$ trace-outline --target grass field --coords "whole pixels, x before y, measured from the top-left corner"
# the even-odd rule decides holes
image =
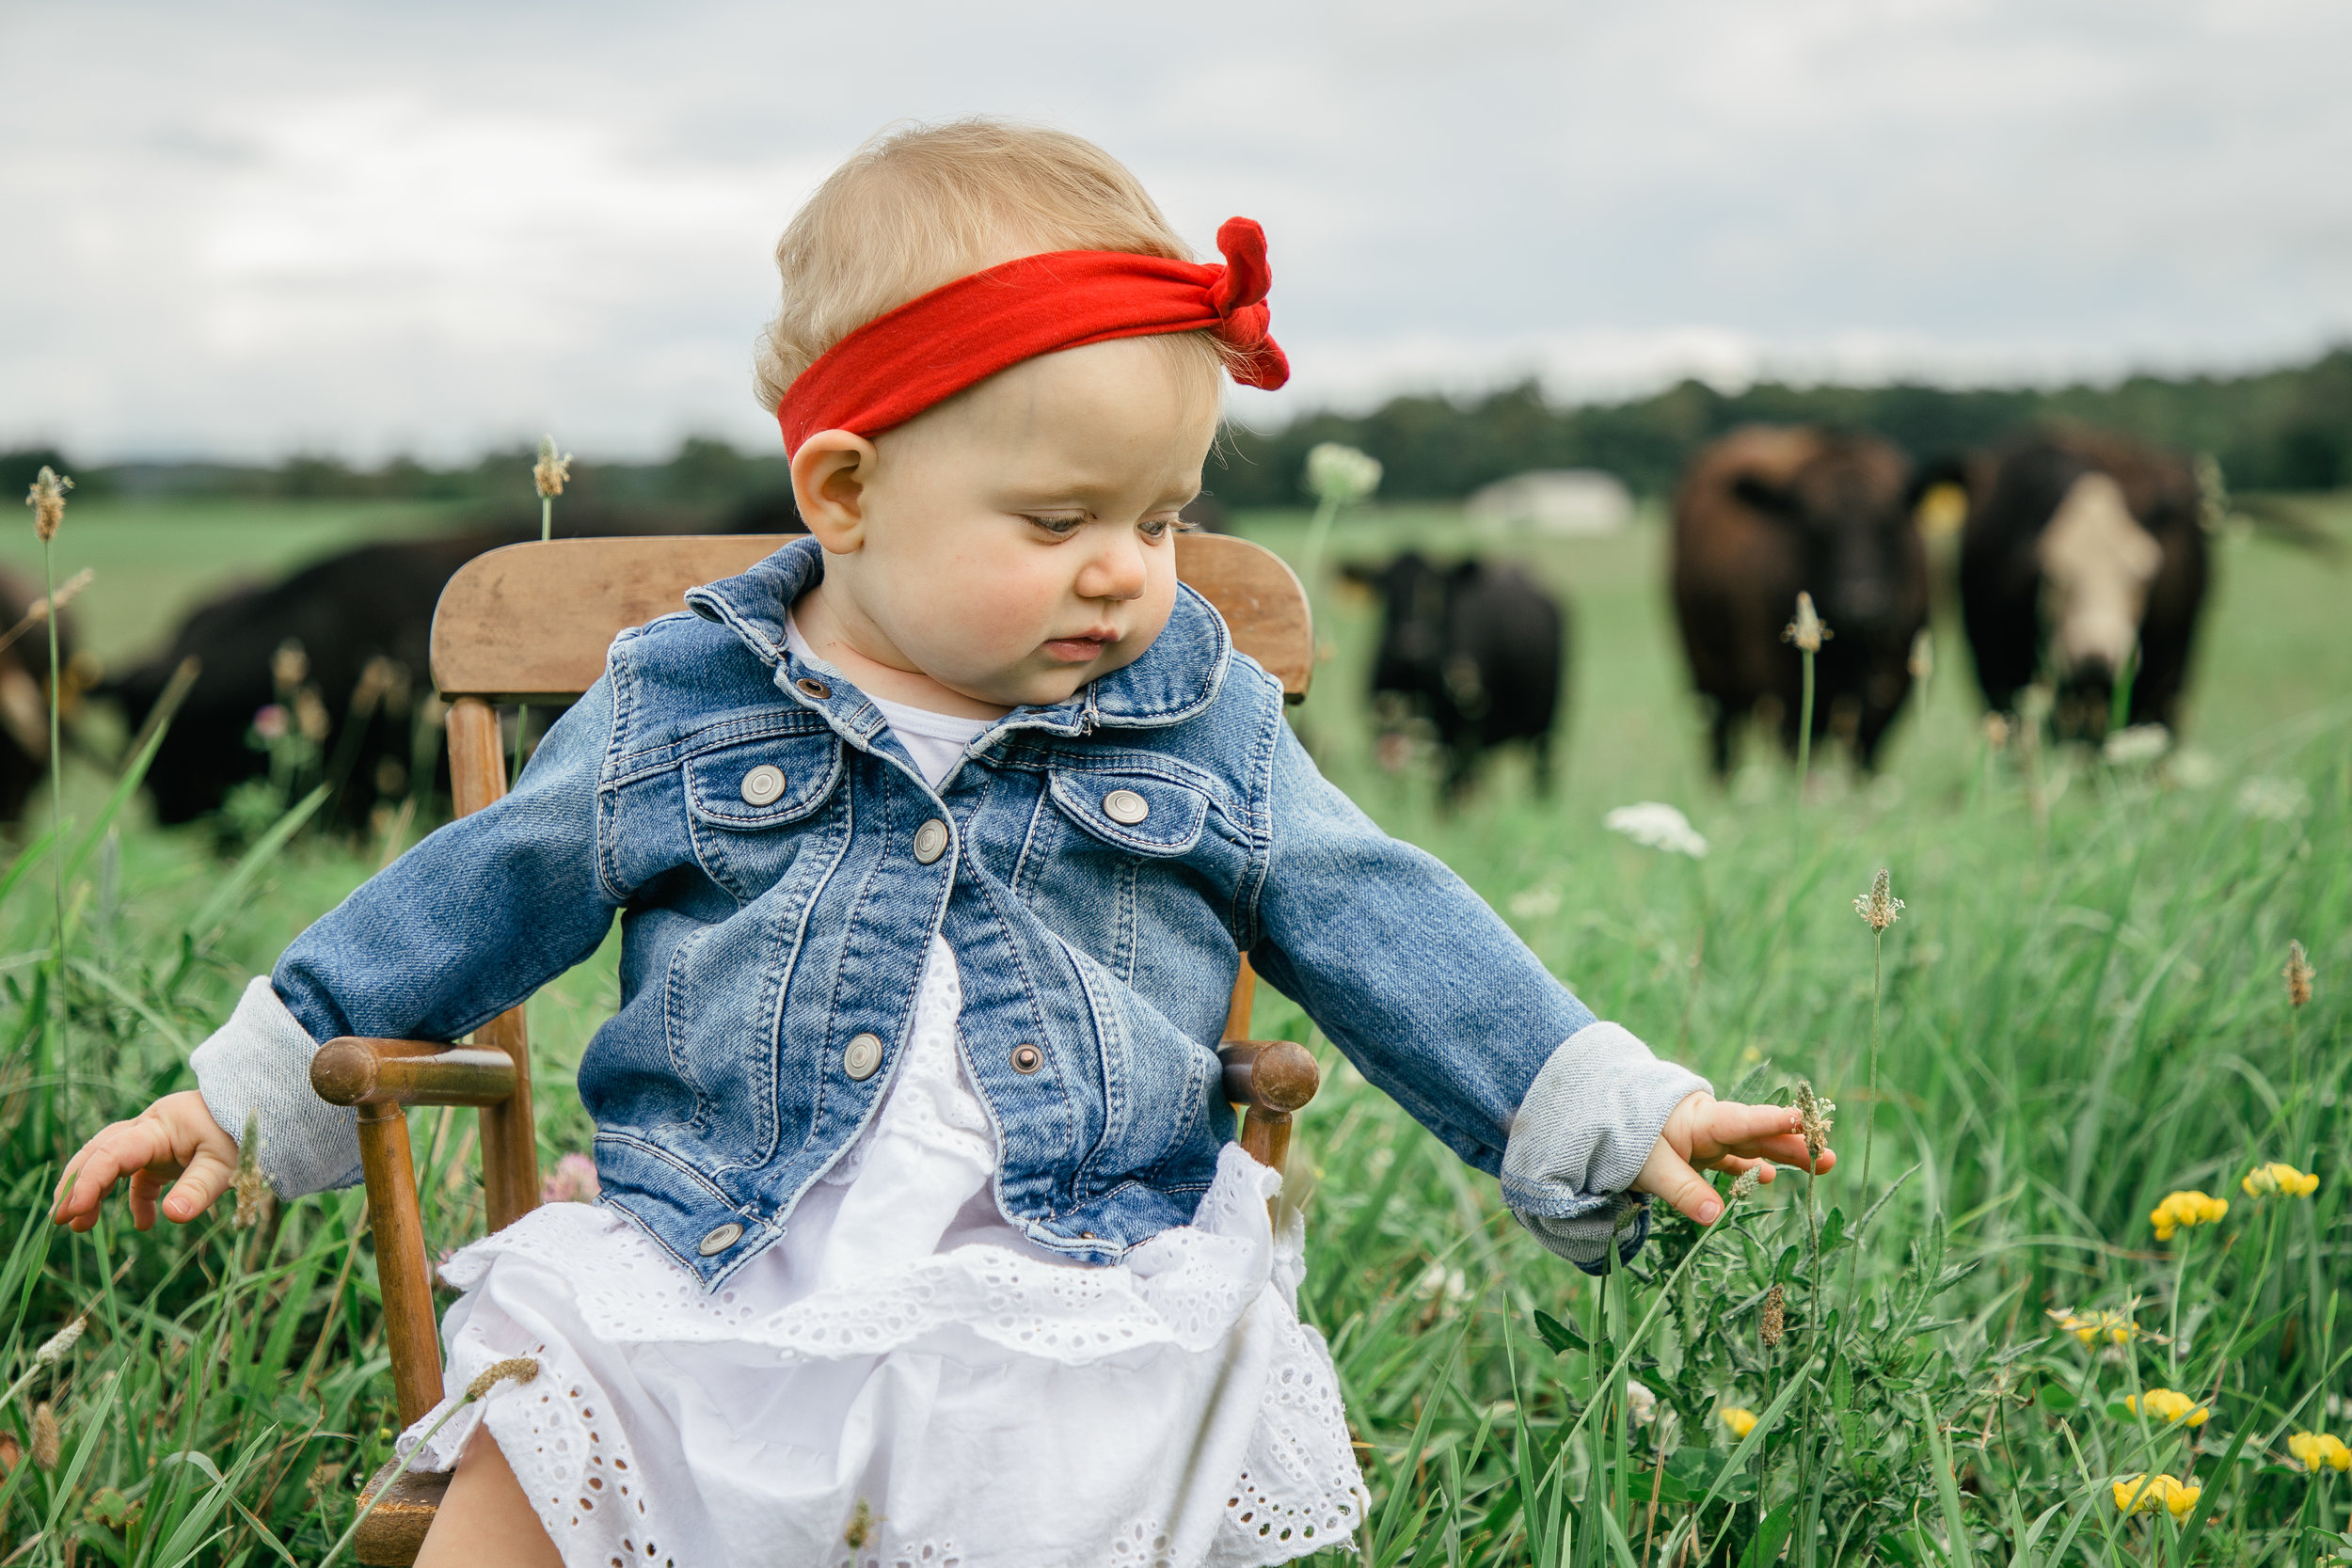
[[[1707,1239],[1668,1221],[1632,1273],[1591,1282],[1518,1234],[1493,1192],[1337,1061],[1293,1151],[1311,1227],[1305,1311],[1332,1340],[1376,1506],[1359,1540],[1316,1560],[1433,1564],[2311,1562],[2344,1553],[2352,1476],[2296,1457],[2296,1433],[2352,1435],[2352,1325],[2340,1321],[2351,1139],[2344,974],[2352,967],[2352,575],[2257,538],[2225,538],[2185,755],[2161,768],[1988,750],[1948,616],[1924,710],[1904,721],[1882,779],[1857,784],[1828,760],[1802,802],[1786,768],[1759,752],[1727,793],[1708,783],[1663,607],[1658,529],[1528,551],[1576,606],[1573,702],[1556,794],[1541,800],[1507,763],[1465,810],[1441,816],[1427,780],[1371,768],[1360,695],[1370,610],[1337,596],[1322,607],[1333,651],[1299,722],[1329,772],[1387,827],[1445,857],[1597,1010],[1746,1095],[1784,1095],[1803,1077],[1835,1101],[1843,1168],[1809,1202],[1802,1176],[1739,1204]],[[358,1194],[302,1200],[241,1231],[226,1213],[142,1238],[115,1221],[76,1239],[40,1223],[56,1159],[93,1127],[187,1081],[183,1060],[250,974],[372,869],[376,852],[300,838],[238,863],[107,811],[111,777],[86,765],[68,777],[69,933],[63,1027],[51,1026],[52,872],[37,835],[0,893],[3,1247],[0,1563],[320,1562],[353,1513],[353,1484],[387,1454],[390,1400]],[[100,572],[82,606],[90,644],[119,661],[211,584],[433,515],[358,510],[90,506],[68,515],[57,567]],[[543,1160],[588,1146],[567,1071],[615,991],[611,949],[534,1003]],[[416,1114],[428,1227],[437,1247],[480,1233],[468,1116]],[[1704,860],[1644,849],[1601,827],[1609,808],[1648,799],[1680,805],[1711,844]],[[1339,555],[1454,536],[1444,514],[1395,511],[1341,524]],[[2156,1239],[2150,1212],[2183,1188],[2230,1199],[2226,1216]],[[1852,902],[1883,865],[1907,907],[1878,952]],[[2240,1179],[2274,1159],[2320,1176],[2311,1196],[2249,1195]],[[2299,938],[2319,975],[2311,1004],[2291,1008],[2280,969]],[[1301,518],[1267,515],[1241,526],[1279,549],[1298,544]],[[2058,1329],[2051,1310],[2117,1314],[2092,1344]],[[79,1312],[88,1331],[51,1367],[33,1350]],[[1266,995],[1258,1028],[1308,1038],[1305,1020]],[[2165,1388],[2208,1413],[2169,1423]],[[28,531],[0,560],[37,562]]]

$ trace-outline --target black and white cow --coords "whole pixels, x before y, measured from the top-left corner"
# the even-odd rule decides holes
[[[2061,738],[2098,740],[2121,708],[2124,724],[2175,727],[2209,573],[2200,486],[2190,464],[2179,454],[2106,433],[2066,430],[2037,434],[1963,466],[1971,500],[1961,548],[1960,581],[1964,623],[1980,687],[1994,711],[2013,713],[2024,689],[2041,680],[2052,689],[2052,731]]]

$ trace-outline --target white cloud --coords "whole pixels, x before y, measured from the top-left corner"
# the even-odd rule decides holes
[[[580,451],[646,452],[700,429],[755,447],[771,437],[747,389],[749,351],[773,289],[768,251],[786,215],[833,162],[887,119],[983,111],[1039,118],[1092,135],[1131,163],[1200,245],[1235,211],[1263,219],[1274,241],[1276,324],[1299,371],[1295,391],[1238,399],[1252,419],[1423,385],[1462,391],[1530,372],[1566,396],[1619,395],[1686,372],[1734,385],[1760,374],[2042,379],[2149,364],[2240,364],[2306,352],[2350,328],[2352,104],[2335,80],[2352,47],[2352,9],[2313,0],[1774,0],[1766,4],[1211,4],[1169,19],[1066,3],[817,8],[419,3],[391,10],[261,5],[18,4],[0,25],[15,71],[0,108],[0,443],[46,436],[81,453],[466,451],[554,428]]]

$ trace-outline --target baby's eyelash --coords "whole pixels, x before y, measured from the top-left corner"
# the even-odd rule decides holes
[[[1086,519],[1081,515],[1023,515],[1025,520],[1050,532],[1059,535],[1073,531],[1084,524]]]

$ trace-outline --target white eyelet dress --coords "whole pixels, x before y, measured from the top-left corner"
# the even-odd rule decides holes
[[[529,1355],[543,1369],[532,1383],[506,1382],[460,1413],[411,1459],[421,1471],[450,1468],[479,1424],[487,1426],[568,1567],[1083,1568],[1098,1564],[1266,1565],[1345,1543],[1367,1505],[1327,1346],[1295,1314],[1304,1227],[1294,1213],[1277,1237],[1265,1206],[1279,1179],[1230,1145],[1191,1225],[1155,1236],[1114,1266],[1075,1265],[1033,1247],[993,1207],[994,1134],[957,1051],[960,982],[952,951],[935,937],[923,972],[912,1040],[878,1116],[791,1213],[787,1234],[712,1294],[615,1211],[582,1204],[550,1203],[448,1259],[441,1275],[464,1293],[443,1321],[450,1401],[493,1362]],[[981,722],[885,705],[894,730],[935,784],[959,761]],[[447,1401],[401,1438],[404,1452],[451,1408]]]

